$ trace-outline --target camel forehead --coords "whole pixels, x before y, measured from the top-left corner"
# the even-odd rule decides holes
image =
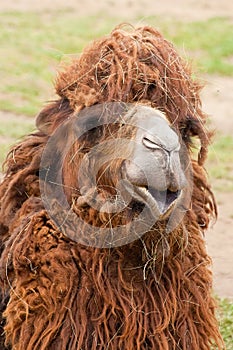
[[[171,128],[171,124],[164,114],[160,111],[146,106],[136,106],[131,122],[136,126],[138,130],[137,129],[136,139],[140,140],[144,137],[149,137],[151,141],[157,144],[162,146],[169,151],[177,148],[179,144],[179,140],[178,136],[175,131]]]

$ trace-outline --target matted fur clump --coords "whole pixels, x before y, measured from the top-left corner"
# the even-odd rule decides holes
[[[192,78],[190,69],[177,53],[172,45],[157,31],[151,27],[131,28],[118,27],[108,36],[94,42],[84,50],[83,54],[64,69],[57,77],[56,88],[59,98],[44,108],[38,116],[36,121],[38,130],[13,148],[5,163],[6,175],[0,187],[1,205],[0,228],[1,257],[0,261],[1,281],[1,349],[30,350],[92,350],[96,349],[155,350],[199,350],[224,349],[215,315],[215,302],[212,296],[212,275],[209,269],[211,261],[206,251],[203,236],[211,217],[216,215],[215,201],[209,186],[204,168],[209,136],[205,128],[206,115],[202,111],[199,93],[202,86]],[[165,235],[168,216],[161,217],[153,226],[138,239],[121,246],[99,248],[82,244],[72,239],[56,223],[46,209],[41,197],[39,182],[49,182],[46,172],[60,170],[55,160],[63,154],[64,148],[73,134],[72,127],[56,145],[49,169],[41,169],[41,158],[48,142],[60,125],[71,120],[78,120],[81,112],[90,106],[107,102],[120,102],[145,105],[166,115],[172,138],[177,134],[186,147],[192,168],[192,197],[182,219],[171,232]],[[118,215],[105,215],[84,201],[79,185],[77,173],[83,158],[94,146],[122,135],[130,139],[136,134],[121,122],[107,125],[75,141],[63,160],[62,183],[67,200],[76,216],[97,229],[129,223],[131,219],[141,213],[141,206],[133,201]],[[116,184],[122,170],[122,161],[113,159],[112,163],[102,165],[96,196],[103,200],[116,195]],[[198,160],[192,154],[192,138],[200,140]],[[72,228],[74,234],[85,234],[86,224]],[[163,118],[159,114],[159,124]],[[54,188],[51,182],[51,194]]]

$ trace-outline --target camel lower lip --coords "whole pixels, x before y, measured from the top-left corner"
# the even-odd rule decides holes
[[[136,199],[146,204],[152,208],[154,208],[156,212],[160,215],[161,215],[167,212],[175,203],[179,197],[181,193],[181,191],[180,190],[173,192],[167,189],[168,190],[161,191],[151,188],[147,189],[146,187],[136,186],[134,186],[134,191],[137,195]]]

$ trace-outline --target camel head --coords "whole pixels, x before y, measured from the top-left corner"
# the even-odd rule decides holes
[[[81,236],[76,237],[75,227],[85,226],[85,241],[94,236],[94,232],[89,231],[104,231],[100,245],[95,235],[95,243],[91,238],[88,244],[100,246],[125,244],[141,236],[153,228],[157,222],[166,222],[166,227],[168,231],[178,225],[188,208],[190,197],[190,175],[189,158],[178,131],[174,129],[164,113],[147,105],[114,102],[101,104],[85,108],[79,112],[74,114],[60,126],[56,130],[48,142],[43,155],[41,165],[41,188],[45,204],[48,211],[65,233],[74,231],[67,236],[79,241]],[[68,231],[65,218],[70,218]]]

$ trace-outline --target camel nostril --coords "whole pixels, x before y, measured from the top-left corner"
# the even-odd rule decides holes
[[[171,203],[178,198],[181,192],[182,191],[177,189],[176,191],[170,190],[172,189],[167,189],[166,194],[166,198],[167,202],[170,202]]]
[[[176,192],[185,188],[186,186],[187,188],[187,180],[185,175],[182,169],[180,168],[175,172],[170,172],[167,176],[167,183],[168,189],[172,192]]]
[[[171,182],[168,187],[168,191],[171,192],[175,193],[176,192],[180,190],[181,189],[177,182]]]

